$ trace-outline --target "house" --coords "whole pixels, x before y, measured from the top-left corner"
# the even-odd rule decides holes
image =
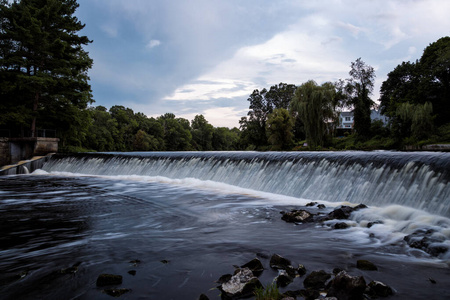
[[[337,127],[336,126],[338,136],[341,136],[345,134],[345,132],[351,133],[353,129],[354,125],[354,116],[353,112],[340,112],[339,121],[339,123]],[[384,125],[387,125],[389,121],[387,117],[383,115],[377,110],[371,110],[371,121],[380,120],[382,121]]]

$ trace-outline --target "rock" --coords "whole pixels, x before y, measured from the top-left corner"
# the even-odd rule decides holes
[[[279,270],[279,274],[278,275],[275,279],[275,281],[278,287],[285,287],[291,283],[292,281],[293,283],[293,278],[290,276],[288,274],[285,270]]]
[[[336,275],[340,273],[341,271],[345,271],[340,268],[334,268],[332,272],[333,272],[334,275]]]
[[[363,204],[360,204],[354,207],[346,206],[342,206],[334,210],[327,215],[323,220],[343,219],[348,219],[350,216],[352,212],[362,209],[367,208],[367,206]]]
[[[306,300],[314,300],[319,298],[320,296],[320,292],[316,290],[310,289],[306,290],[301,290],[301,294],[305,299]]]
[[[443,236],[433,235],[435,230],[418,230],[412,234],[405,236],[404,239],[410,247],[419,249],[424,251],[431,255],[436,257],[447,252],[448,250],[448,246],[444,245],[445,237]]]
[[[116,297],[120,297],[122,295],[131,291],[131,289],[127,289],[123,288],[121,289],[107,289],[103,290],[103,292],[111,296]]]
[[[270,260],[270,267],[276,269],[287,269],[289,265],[290,267],[291,265],[291,261],[277,254],[273,254]]]
[[[372,297],[387,297],[394,294],[392,288],[388,286],[381,282],[377,281],[373,281],[369,283],[367,293],[369,295]]]
[[[120,275],[106,274],[102,274],[98,276],[96,284],[98,286],[117,285],[122,283],[122,276]]]
[[[209,300],[209,299],[206,295],[202,294],[201,294],[198,299],[199,300]]]
[[[255,276],[258,276],[263,272],[264,268],[260,260],[256,258],[241,266],[241,268],[247,268],[251,270]]]
[[[82,262],[78,262],[76,263],[71,267],[62,269],[60,271],[61,274],[74,274],[78,271],[78,267],[81,263]]]
[[[216,282],[221,284],[229,281],[233,275],[231,274],[224,274],[226,275],[222,275]]]
[[[297,269],[297,273],[301,276],[305,275],[307,271],[305,266],[301,264],[300,263]]]
[[[299,223],[312,222],[314,221],[313,216],[314,215],[305,210],[293,210],[290,212],[284,212],[282,217],[281,219],[287,222],[295,223]]]
[[[323,204],[320,204],[316,207],[319,209],[324,209],[327,207]]]
[[[334,230],[335,229],[346,229],[350,226],[347,223],[343,222],[339,222],[333,225]]]
[[[306,207],[311,207],[317,205],[317,202],[310,202],[306,204]]]
[[[319,290],[324,288],[327,281],[327,280],[331,278],[331,274],[329,274],[322,270],[318,271],[314,271],[306,277],[303,283],[306,289],[310,289]]]
[[[164,259],[164,260],[159,261],[164,264],[167,264],[171,261],[167,260]]]
[[[253,295],[256,288],[261,288],[263,287],[259,280],[255,277],[250,269],[246,268],[236,270],[235,275],[232,276],[229,281],[223,283],[220,287],[224,294],[223,297],[234,298],[239,298],[248,297]]]
[[[354,300],[363,299],[363,294],[366,289],[366,283],[363,276],[352,276],[348,275],[345,271],[340,271],[336,276],[331,282],[330,287],[327,294],[327,297],[335,297],[340,300]]]
[[[141,264],[141,261],[137,259],[136,260],[132,260],[128,262],[130,263],[134,266],[137,266],[140,262]]]
[[[380,224],[384,224],[382,221],[378,220],[376,221],[370,222],[367,224],[367,228],[371,228],[373,225]]]
[[[358,260],[357,263],[357,268],[363,270],[374,271],[378,270],[377,266],[371,262],[367,260]]]
[[[137,275],[136,274],[136,270],[132,270],[128,271],[128,275],[129,274],[133,276]]]

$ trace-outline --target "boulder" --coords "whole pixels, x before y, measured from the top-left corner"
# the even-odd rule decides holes
[[[346,206],[342,206],[338,208],[337,208],[328,214],[323,220],[343,219],[348,219],[353,212],[362,209],[367,208],[367,206],[363,204],[360,204],[354,207]]]
[[[98,276],[96,283],[97,286],[102,286],[115,285],[122,284],[122,277],[121,275],[107,274],[102,274]]]
[[[320,204],[316,207],[319,209],[324,209],[327,207],[323,204]]]
[[[310,202],[306,204],[306,207],[311,207],[317,205],[317,202]]]
[[[300,263],[297,269],[297,273],[301,276],[305,275],[307,271],[305,266],[301,264]]]
[[[285,287],[291,283],[293,282],[293,278],[284,270],[279,270],[279,274],[278,275],[275,279],[275,281],[278,287]]]
[[[241,266],[241,268],[247,268],[251,270],[255,276],[258,276],[263,272],[264,268],[261,262],[257,257],[249,262]]]
[[[369,296],[374,297],[387,297],[394,294],[392,288],[381,282],[377,281],[371,281],[368,285],[366,292]]]
[[[287,222],[294,223],[303,223],[312,222],[314,221],[313,214],[305,210],[293,210],[289,212],[284,212],[282,217],[281,219]]]
[[[335,297],[340,300],[356,300],[363,299],[363,294],[366,289],[366,283],[363,276],[352,276],[348,275],[345,271],[340,271],[336,276],[331,282],[330,287],[327,294],[327,297]]]
[[[256,288],[261,288],[263,287],[259,280],[255,277],[250,269],[246,268],[237,269],[234,275],[230,279],[229,281],[223,283],[220,287],[223,293],[223,298],[235,299],[249,297],[253,295]]]
[[[277,254],[273,254],[270,260],[270,267],[276,269],[285,269],[285,270],[289,267],[287,266],[291,266],[291,261]]]
[[[305,288],[308,289],[319,290],[325,288],[326,282],[331,278],[331,274],[325,272],[325,271],[321,270],[319,271],[314,271],[306,277],[303,283]]]
[[[374,271],[378,270],[377,266],[371,262],[367,260],[358,260],[357,263],[357,268],[363,270]]]

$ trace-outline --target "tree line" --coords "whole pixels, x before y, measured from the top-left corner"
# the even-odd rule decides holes
[[[239,120],[239,128],[214,127],[200,114],[190,121],[168,113],[154,118],[122,106],[115,105],[108,109],[102,106],[94,107],[88,72],[93,62],[83,47],[92,42],[85,36],[80,36],[79,32],[84,26],[74,15],[79,3],[74,0],[24,0],[11,2],[0,0],[0,130],[14,135],[21,134],[36,136],[39,128],[57,129],[57,135],[61,140],[60,149],[67,151],[92,150],[101,151],[264,150],[321,149],[364,148],[366,144],[373,148],[400,149],[405,145],[450,141],[450,37],[444,37],[426,47],[421,58],[413,62],[403,62],[389,73],[380,90],[379,108],[389,119],[387,126],[379,121],[371,121],[371,110],[378,106],[371,98],[373,92],[375,75],[374,69],[359,58],[350,64],[349,78],[320,84],[310,80],[299,85],[282,83],[260,90],[255,90],[248,96],[249,108],[248,114]],[[343,139],[336,136],[339,114],[342,110],[352,110],[354,115],[354,129],[351,135]]]

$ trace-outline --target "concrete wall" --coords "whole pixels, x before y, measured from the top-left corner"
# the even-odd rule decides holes
[[[14,164],[20,161],[29,159],[34,156],[44,156],[50,153],[54,153],[58,151],[58,146],[59,138],[48,138],[38,137],[36,138],[0,138],[0,167],[4,165]]]
[[[0,167],[11,163],[10,146],[9,139],[7,138],[0,137]]]

